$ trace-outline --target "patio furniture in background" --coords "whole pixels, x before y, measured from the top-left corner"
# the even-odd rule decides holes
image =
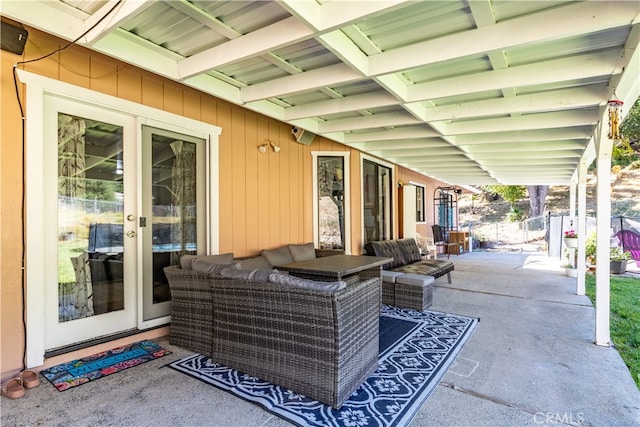
[[[423,236],[416,232],[416,241],[421,251],[421,254],[423,258],[429,259],[433,256],[434,259],[437,259],[437,248],[432,237]]]
[[[446,250],[447,258],[449,258],[451,253],[460,254],[460,242],[449,242],[448,237],[446,236],[442,227],[434,224],[432,227],[433,236],[436,247],[441,247]]]
[[[630,230],[620,230],[616,235],[616,236],[622,244],[623,250],[631,253],[631,257],[636,263],[636,265],[640,267],[640,234]]]
[[[378,241],[370,242],[365,245],[365,249],[368,255],[383,257],[392,257],[393,261],[383,265],[382,280],[382,292],[383,304],[422,311],[427,309],[432,303],[432,289],[435,279],[446,274],[450,284],[451,280],[450,272],[454,269],[454,265],[451,261],[422,259],[420,250],[414,238],[405,239]]]

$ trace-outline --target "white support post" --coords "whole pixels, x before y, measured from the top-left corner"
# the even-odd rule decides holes
[[[611,164],[612,142],[607,135],[607,117],[606,112],[601,120],[599,132],[597,132],[596,146],[597,158],[597,185],[596,256],[596,288],[595,345],[610,346],[610,266],[609,262],[610,250],[610,231],[611,201],[610,178]]]
[[[577,252],[577,272],[576,295],[585,295],[586,261],[586,240],[588,236],[586,234],[586,199],[587,177],[587,171],[589,164],[588,160],[583,157],[579,163],[578,176],[578,223],[577,230],[579,238]]]
[[[576,188],[578,183],[577,178],[575,173],[571,181],[570,189],[569,212],[569,216],[573,219],[571,220],[575,219],[576,215]],[[575,227],[575,223],[574,226],[572,227]]]

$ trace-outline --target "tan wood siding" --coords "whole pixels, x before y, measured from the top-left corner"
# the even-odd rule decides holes
[[[232,252],[237,256],[256,254],[261,250],[289,243],[313,242],[312,158],[311,151],[350,151],[351,230],[352,254],[362,253],[361,220],[361,176],[359,151],[317,136],[309,147],[296,142],[289,125],[220,100],[196,90],[81,47],[73,46],[42,60],[19,66],[27,71],[113,96],[222,127],[219,143],[219,165],[211,173],[219,173],[219,252]],[[0,201],[5,208],[1,219],[2,243],[0,247],[2,286],[0,290],[2,339],[1,372],[14,371],[22,366],[23,337],[21,272],[22,234],[21,205],[22,201],[22,155],[20,114],[13,90],[2,90],[2,129]],[[37,58],[64,46],[67,42],[28,27],[29,37],[22,57],[1,51],[2,88],[13,88],[12,69],[16,62]],[[281,147],[280,152],[259,153],[257,148],[266,138]],[[400,178],[428,183],[428,178],[400,169]],[[19,91],[24,102],[26,91],[22,85]],[[427,205],[428,217],[431,222],[434,216]],[[431,197],[434,186],[428,187],[427,197]]]

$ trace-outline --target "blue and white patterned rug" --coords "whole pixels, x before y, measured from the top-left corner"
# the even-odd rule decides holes
[[[216,363],[208,357],[198,354],[189,356],[170,364],[171,368],[187,374],[261,406],[268,411],[300,426],[348,426],[353,427],[368,426],[403,426],[409,423],[425,401],[434,390],[474,331],[479,319],[430,311],[420,312],[384,306],[380,323],[380,353],[378,370],[337,410],[296,393]]]

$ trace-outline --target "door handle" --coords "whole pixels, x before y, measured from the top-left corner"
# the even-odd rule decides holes
[[[135,216],[131,214],[130,213],[127,217],[127,220],[131,222],[135,220]]]
[[[136,236],[136,232],[132,230],[131,230],[126,233],[127,237],[132,238]]]

